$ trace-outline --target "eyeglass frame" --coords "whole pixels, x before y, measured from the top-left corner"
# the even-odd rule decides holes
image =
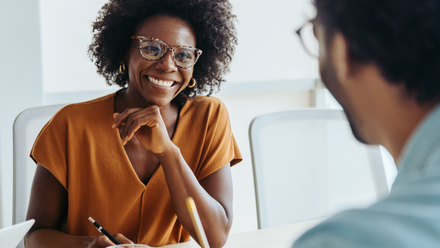
[[[311,23],[313,26],[314,28],[314,21],[317,19],[313,19],[306,22],[294,32],[298,35],[298,36],[301,42],[301,44],[306,52],[306,53],[315,58],[319,58],[319,55],[316,55],[311,52],[307,47],[304,41],[302,36],[301,35],[301,31],[307,24]]]
[[[149,61],[155,61],[159,60],[164,57],[166,53],[170,50],[172,51],[172,54],[174,54],[174,49],[177,48],[181,47],[190,48],[194,49],[198,55],[195,60],[190,66],[186,67],[179,66],[176,62],[174,58],[174,56],[172,56],[173,60],[176,65],[177,66],[181,68],[186,69],[191,67],[197,62],[201,55],[203,51],[201,49],[195,48],[191,46],[182,45],[171,47],[163,41],[159,39],[154,37],[144,36],[131,36],[130,38],[134,40],[139,40],[139,48],[138,46],[141,55],[143,58]],[[162,55],[162,56],[157,59],[154,59],[154,60],[146,58],[142,53],[141,48],[142,50],[141,44],[143,39],[150,39],[161,42],[162,43],[166,46],[166,50]]]

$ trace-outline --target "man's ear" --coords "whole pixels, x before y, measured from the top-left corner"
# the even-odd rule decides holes
[[[348,78],[352,77],[356,70],[356,65],[350,57],[349,52],[348,44],[346,39],[340,32],[336,32],[333,36],[333,39],[331,43],[330,50],[332,60],[336,74],[340,82],[345,82]]]

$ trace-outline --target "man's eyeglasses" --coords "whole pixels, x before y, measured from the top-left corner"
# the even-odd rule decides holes
[[[164,42],[158,39],[153,37],[137,36],[131,36],[130,39],[138,39],[140,44],[139,49],[142,56],[149,61],[153,61],[161,59],[167,52],[169,50],[171,50],[173,59],[177,66],[184,68],[189,68],[195,64],[202,53],[202,50],[188,46],[180,46],[170,47]]]
[[[319,43],[315,35],[314,31],[313,22],[309,21],[302,26],[297,30],[294,32],[298,35],[305,50],[308,54],[316,58],[320,57],[319,56]]]

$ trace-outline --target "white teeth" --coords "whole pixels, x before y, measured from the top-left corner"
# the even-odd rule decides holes
[[[164,87],[171,87],[173,85],[174,81],[171,81],[159,80],[150,76],[148,76],[149,81],[153,83],[154,84]]]

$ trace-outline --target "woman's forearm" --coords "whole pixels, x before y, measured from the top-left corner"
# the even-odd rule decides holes
[[[26,235],[24,239],[26,248],[57,248],[61,247],[66,248],[103,248],[114,245],[109,238],[103,235],[97,236],[76,236],[67,234],[51,228],[40,228],[32,230]],[[123,235],[119,233],[114,234],[115,238],[124,244],[134,243],[128,239]]]
[[[197,237],[185,203],[187,197],[192,196],[195,202],[209,242],[211,247],[222,247],[226,241],[232,224],[232,213],[227,212],[228,207],[223,205],[209,194],[200,184],[192,171],[186,163],[180,152],[179,148],[175,147],[171,152],[159,156],[159,160],[163,167],[168,187],[170,192],[173,205],[180,222],[190,235],[196,239]],[[229,187],[227,182],[225,191],[230,191],[229,194],[230,201],[232,201],[232,186]],[[230,212],[232,212],[232,206],[229,206]]]
[[[61,247],[66,248],[81,248],[90,247],[91,243],[95,237],[79,236],[74,236],[60,232],[60,231],[49,228],[40,228],[42,229],[37,229],[30,232],[26,235],[24,240],[26,248],[57,248]]]

